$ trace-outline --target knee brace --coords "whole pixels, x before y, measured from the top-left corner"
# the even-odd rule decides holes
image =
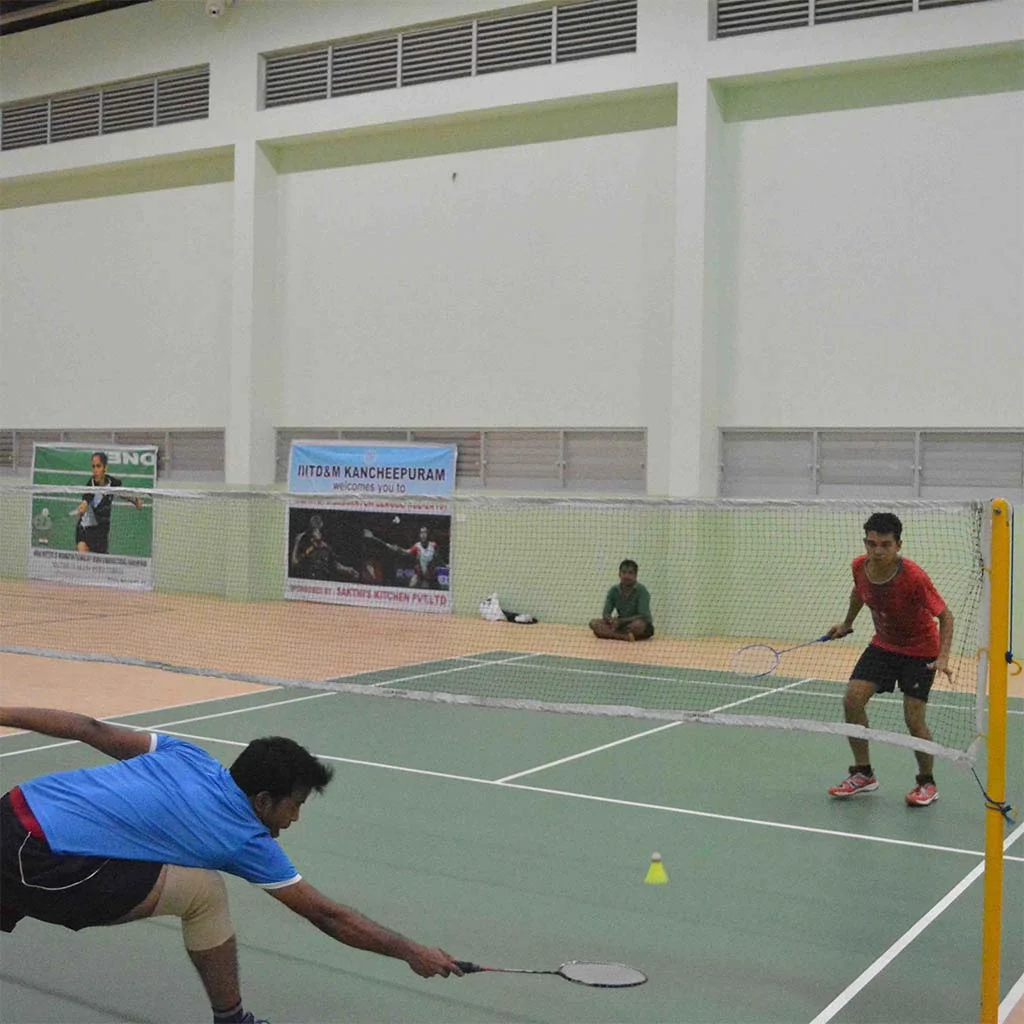
[[[151,916],[175,916],[181,919],[184,944],[187,950],[196,952],[214,948],[235,935],[228,906],[226,887],[219,873],[211,870],[168,865],[163,889]]]

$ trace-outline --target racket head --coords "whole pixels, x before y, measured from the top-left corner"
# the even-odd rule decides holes
[[[555,973],[569,981],[592,987],[607,988],[622,988],[635,987],[646,983],[648,978],[642,971],[622,963],[572,960],[561,965]]]
[[[728,661],[729,671],[735,674],[756,678],[770,675],[778,667],[780,659],[778,650],[766,644],[752,644],[737,649],[730,653]]]

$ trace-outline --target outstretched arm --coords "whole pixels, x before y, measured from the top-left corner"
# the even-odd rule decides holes
[[[148,752],[150,747],[150,733],[110,724],[87,716],[62,710],[24,707],[2,707],[0,711],[0,726],[29,730],[53,737],[83,742],[115,759],[125,760]]]
[[[414,972],[425,978],[437,975],[462,974],[453,958],[441,949],[423,946],[372,921],[353,909],[332,901],[303,879],[295,884],[278,889],[268,890],[269,894],[336,940],[352,947],[404,960]]]

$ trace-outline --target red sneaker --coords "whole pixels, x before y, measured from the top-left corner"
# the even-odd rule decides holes
[[[838,799],[845,799],[868,793],[878,789],[877,779],[872,775],[866,775],[860,772],[852,772],[843,782],[828,789],[829,796]]]
[[[935,802],[939,796],[935,783],[920,783],[906,795],[906,801],[909,806],[913,806],[920,807],[927,806]]]

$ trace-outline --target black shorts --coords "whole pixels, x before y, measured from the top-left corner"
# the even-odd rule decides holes
[[[851,674],[851,680],[861,680],[873,684],[877,692],[893,692],[897,683],[904,694],[926,702],[935,676],[935,670],[928,667],[934,658],[909,656],[885,650],[870,644],[861,655]]]
[[[31,811],[17,788],[0,798],[0,931],[11,932],[22,917],[29,917],[75,930],[116,922],[143,901],[156,883],[163,865],[158,863],[61,854],[53,853]]]
[[[91,553],[104,554],[108,553],[110,525],[84,526],[79,521],[76,531],[76,545],[84,541]]]
[[[643,631],[637,637],[638,640],[647,640],[654,636],[654,630],[653,623],[647,622]],[[628,629],[625,623],[620,624],[616,624],[616,632],[622,633],[626,633]]]

